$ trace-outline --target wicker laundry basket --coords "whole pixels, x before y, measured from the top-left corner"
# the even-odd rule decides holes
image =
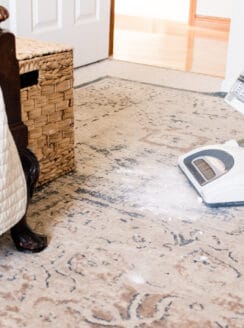
[[[18,39],[17,37],[16,44],[17,57],[21,76],[21,95],[22,119],[28,128],[29,134],[29,147],[36,155],[40,164],[40,170],[39,185],[43,184],[57,177],[74,169],[74,127],[73,104],[73,53],[71,48],[58,44],[42,42],[34,40]]]

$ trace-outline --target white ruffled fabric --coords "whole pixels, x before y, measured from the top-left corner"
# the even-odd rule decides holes
[[[11,133],[9,129],[2,92],[0,87],[0,235],[11,228],[13,226],[22,218],[25,213],[27,204],[27,192],[26,181],[16,146]]]

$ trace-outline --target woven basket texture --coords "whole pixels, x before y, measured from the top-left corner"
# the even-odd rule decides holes
[[[59,52],[51,53],[49,48],[49,55],[35,56],[32,57],[28,55],[28,59],[19,60],[20,75],[21,74],[37,70],[39,75],[37,84],[21,89],[22,120],[27,125],[29,133],[29,148],[34,152],[38,159],[40,164],[40,175],[38,185],[41,185],[52,180],[65,173],[72,171],[74,168],[74,127],[73,104],[73,51],[69,49]]]

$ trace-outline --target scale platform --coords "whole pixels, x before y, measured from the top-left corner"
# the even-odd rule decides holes
[[[201,147],[179,157],[178,164],[180,168],[189,180],[201,197],[206,205],[213,207],[222,206],[235,206],[244,205],[244,148],[242,144],[234,140],[230,140],[223,144]]]

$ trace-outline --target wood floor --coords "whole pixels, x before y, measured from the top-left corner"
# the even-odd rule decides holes
[[[121,60],[140,63],[157,66],[205,74],[220,77],[225,77],[225,71],[228,42],[228,32],[188,26],[187,24],[156,19],[127,16],[117,14],[115,17],[114,42],[114,58]]]

